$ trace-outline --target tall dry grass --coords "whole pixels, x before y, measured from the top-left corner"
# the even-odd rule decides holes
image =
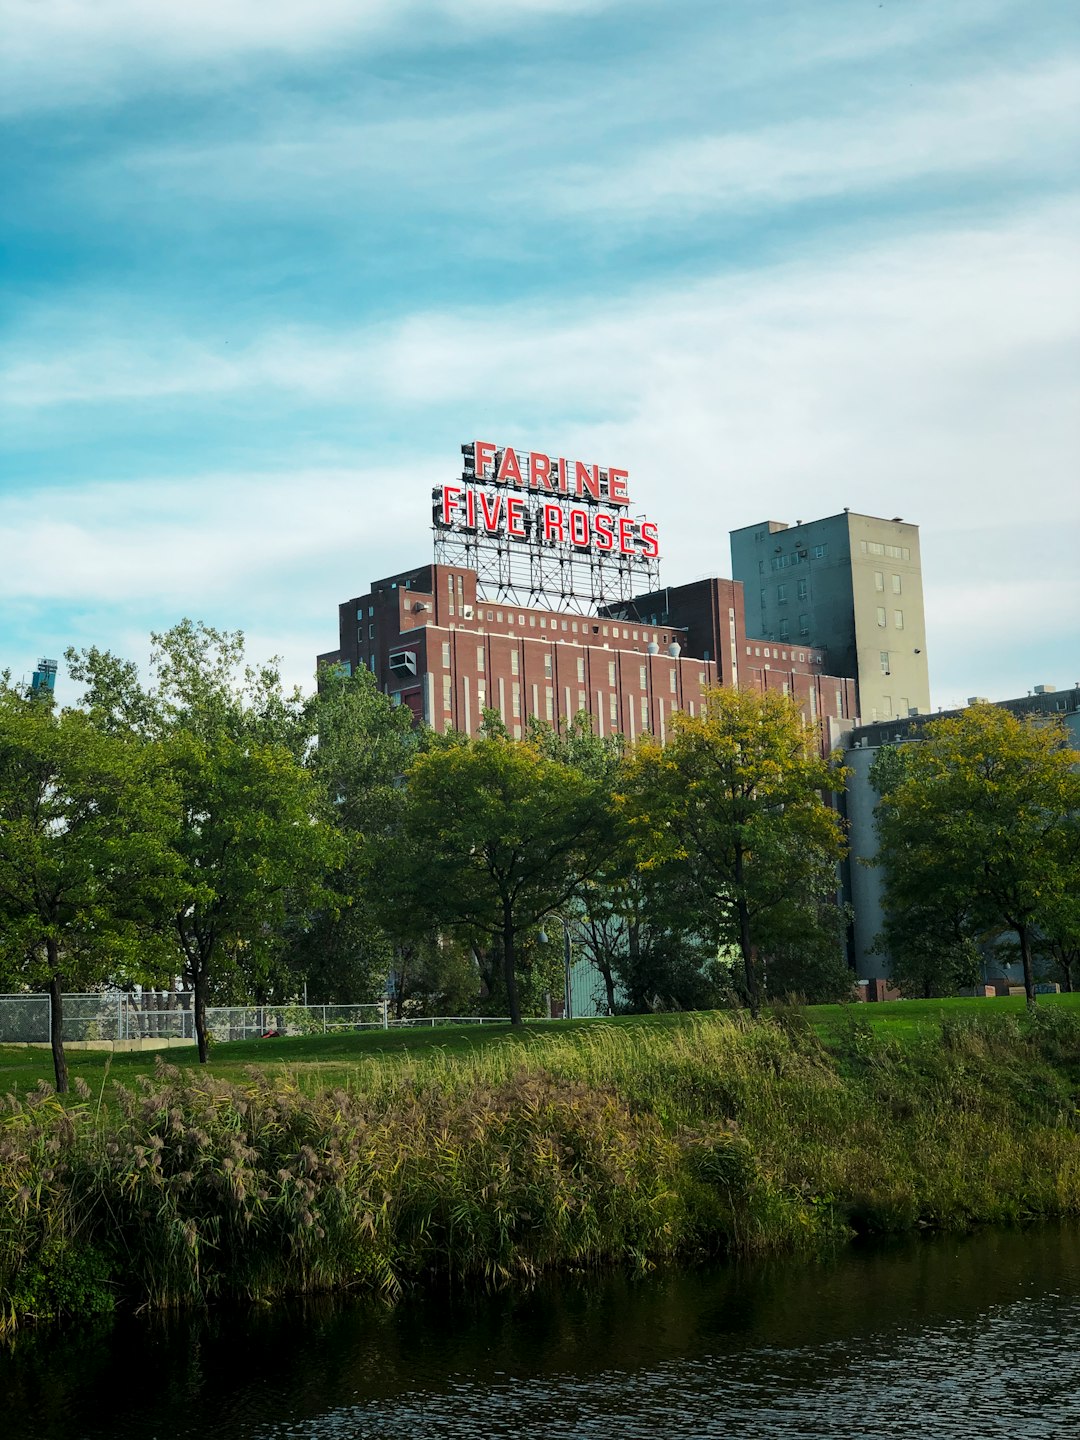
[[[1080,1211],[1080,1023],[1069,1015],[947,1023],[938,1033],[902,1044],[882,1038],[856,1016],[827,1051],[796,1010],[757,1021],[719,1014],[676,1029],[603,1027],[452,1057],[441,1053],[363,1062],[345,1087],[309,1090],[302,1072],[272,1080],[253,1070],[240,1085],[165,1066],[133,1088],[113,1086],[107,1106],[87,1093],[65,1107],[44,1086],[23,1101],[9,1098],[0,1121],[0,1309],[9,1328],[20,1318],[102,1310],[116,1303],[165,1307],[360,1285],[394,1295],[405,1285],[438,1277],[494,1283],[561,1265],[644,1264],[665,1256],[713,1252],[755,1254],[819,1246],[855,1233],[1006,1221]]]

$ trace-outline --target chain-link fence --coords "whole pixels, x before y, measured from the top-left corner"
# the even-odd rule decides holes
[[[47,994],[0,996],[0,1043],[24,1042],[46,1044],[50,1042],[51,1012],[51,1000]]]
[[[264,1036],[325,1034],[340,1031],[477,1024],[508,1023],[508,1017],[476,1016],[407,1016],[399,1019],[390,1017],[386,1001],[359,1004],[231,1006],[207,1008],[207,1029],[214,1041],[230,1041]],[[122,992],[63,995],[63,1039],[67,1042],[110,1042],[170,1040],[195,1041],[194,998],[190,992],[142,992],[136,996]],[[49,1043],[52,1001],[47,994],[0,996],[0,1043]]]

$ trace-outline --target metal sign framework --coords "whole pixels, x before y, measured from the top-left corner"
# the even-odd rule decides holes
[[[654,592],[660,588],[659,557],[608,552],[544,538],[540,518],[541,501],[528,501],[524,523],[526,539],[512,538],[458,522],[451,526],[441,522],[440,490],[433,490],[434,562],[471,569],[477,573],[477,595],[484,600],[526,606],[541,603],[552,609],[581,614],[593,614],[601,607],[629,602],[637,594]],[[480,479],[466,466],[460,479],[466,484],[520,494],[518,488],[487,475]],[[607,509],[607,503],[586,495],[574,498],[574,505],[593,513]]]

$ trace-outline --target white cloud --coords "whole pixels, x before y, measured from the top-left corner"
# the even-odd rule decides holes
[[[1080,449],[1079,205],[1062,202],[991,227],[917,236],[838,257],[819,257],[586,305],[518,305],[417,315],[399,323],[332,333],[309,328],[271,331],[229,358],[215,337],[117,341],[109,351],[76,338],[62,358],[45,363],[25,345],[0,393],[39,421],[47,406],[92,433],[96,410],[159,399],[196,408],[223,391],[244,399],[246,418],[277,453],[264,476],[222,474],[62,493],[50,515],[39,498],[0,501],[0,547],[15,558],[0,575],[0,594],[12,603],[29,598],[163,603],[236,624],[253,604],[294,633],[299,612],[310,617],[310,654],[332,644],[335,605],[373,577],[425,558],[429,487],[453,474],[456,442],[475,434],[630,466],[634,500],[660,522],[669,581],[728,571],[727,530],[765,517],[792,520],[852,509],[913,519],[923,529],[932,679],[937,692],[999,693],[1035,661],[1038,636],[1063,647],[1080,606],[1080,585],[1046,535],[1075,532],[1080,520]],[[357,406],[367,434],[416,434],[385,467],[376,444],[351,469],[339,463],[285,474],[282,441],[300,415],[306,436]],[[1029,646],[1003,669],[1003,635]],[[995,555],[991,576],[978,568]]]
[[[618,162],[576,167],[555,185],[547,203],[557,209],[590,216],[603,215],[616,226],[649,220],[667,225],[713,211],[789,205],[810,198],[831,197],[887,188],[907,180],[1023,166],[1026,173],[1057,164],[1071,175],[1080,133],[1080,62],[1061,59],[1009,74],[997,71],[943,84],[888,89],[874,108],[862,101],[857,111],[839,97],[835,112],[829,116],[665,141]]]
[[[5,109],[47,109],[99,98],[115,99],[144,89],[166,75],[188,86],[215,82],[215,67],[249,59],[312,56],[348,45],[373,41],[393,32],[414,38],[440,32],[503,31],[533,20],[597,11],[613,0],[416,0],[157,0],[1,0],[0,21],[4,29],[3,66],[0,70],[0,106]]]

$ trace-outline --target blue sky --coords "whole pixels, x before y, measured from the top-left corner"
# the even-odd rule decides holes
[[[149,634],[186,615],[247,632],[254,655],[281,654],[287,676],[308,687],[316,653],[336,643],[336,603],[430,554],[429,487],[455,476],[459,443],[476,435],[627,467],[634,500],[660,523],[666,582],[730,571],[727,530],[762,519],[810,519],[845,507],[920,524],[934,703],[1080,681],[1080,6],[1056,0],[448,0],[0,0],[3,297],[0,402],[0,666],[28,675],[38,655],[95,643],[145,661]]]

